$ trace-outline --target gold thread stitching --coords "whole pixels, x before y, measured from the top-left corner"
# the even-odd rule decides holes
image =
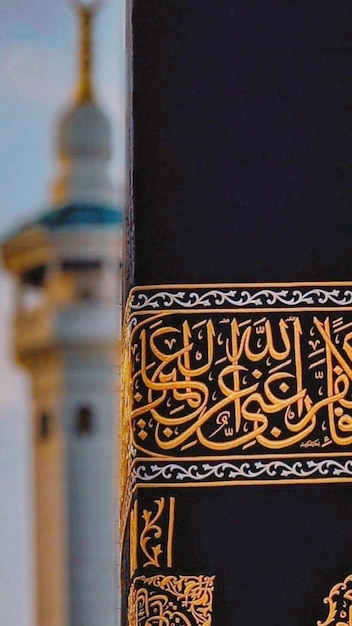
[[[328,596],[324,598],[324,604],[328,604],[328,617],[322,622],[321,620],[317,621],[317,626],[352,626],[352,575],[348,575],[343,582],[335,584],[332,588]]]
[[[166,626],[170,626],[176,622],[181,626],[211,626],[212,620],[212,607],[215,576],[165,576],[160,575],[151,577],[142,576],[135,579],[130,590],[128,605],[128,626],[146,626],[152,622],[148,619],[152,617],[154,623],[161,623]]]

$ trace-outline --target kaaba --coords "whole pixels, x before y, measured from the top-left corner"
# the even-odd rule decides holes
[[[130,0],[127,11],[129,67],[129,204],[126,212],[124,273],[125,307],[123,334],[121,441],[121,577],[123,626],[352,626],[352,308],[352,5],[345,0]]]

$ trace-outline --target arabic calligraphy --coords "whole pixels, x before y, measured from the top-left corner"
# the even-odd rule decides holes
[[[221,315],[184,317],[176,313],[158,319],[154,325],[153,318],[140,321],[134,329],[131,348],[134,356],[132,425],[134,447],[147,454],[172,454],[187,456],[188,450],[211,453],[243,451],[254,445],[256,451],[289,449],[293,451],[307,447],[350,446],[352,442],[352,398],[351,391],[352,369],[352,325],[343,316],[306,314],[296,315],[237,315],[225,317]]]
[[[214,285],[151,287],[133,288],[126,307],[123,338],[122,459],[122,506],[127,512],[130,495],[138,485],[174,484],[189,486],[196,482],[210,485],[254,482],[351,481],[352,475],[352,283],[308,283],[281,285]]]
[[[324,621],[317,621],[317,626],[352,626],[352,575],[348,575],[344,581],[333,586],[328,596],[324,600],[324,604],[328,604],[328,615]]]
[[[158,624],[166,626],[172,626],[176,624],[180,626],[211,626],[212,620],[212,606],[214,586],[214,576],[173,576],[169,575],[163,576],[159,575],[148,578],[144,576],[137,577],[133,582],[129,596],[128,607],[128,626],[150,626]]]

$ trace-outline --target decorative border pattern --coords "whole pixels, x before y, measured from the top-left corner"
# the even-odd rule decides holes
[[[338,307],[352,306],[352,290],[350,285],[338,288],[334,286],[328,287],[318,287],[306,286],[297,284],[286,288],[276,287],[267,287],[258,289],[257,285],[239,285],[237,289],[216,288],[208,289],[204,286],[190,286],[190,289],[182,290],[178,287],[169,287],[164,290],[158,289],[157,293],[150,293],[148,288],[131,289],[130,303],[129,305],[132,312],[149,310],[154,311],[171,308],[175,309],[205,308],[223,308],[227,306],[234,308],[246,308],[250,307],[261,308],[277,306],[290,307],[296,306],[315,307],[327,305]]]
[[[212,607],[215,576],[188,576],[158,575],[150,577],[140,576],[133,581],[128,599],[128,626],[147,626],[153,624],[161,624],[168,626],[212,626]]]
[[[150,485],[167,485],[171,483],[196,485],[202,483],[221,483],[225,482],[230,485],[236,483],[258,480],[265,482],[294,480],[297,482],[309,479],[320,480],[329,480],[343,479],[352,480],[352,459],[348,457],[335,459],[327,458],[317,460],[296,458],[262,460],[249,459],[245,461],[225,461],[203,462],[194,460],[178,462],[160,461],[137,461],[131,472],[132,486],[145,484]]]
[[[352,622],[352,575],[348,575],[344,581],[333,586],[328,596],[324,598],[324,604],[328,604],[328,615],[323,622],[321,620],[317,621],[317,626],[351,626]]]

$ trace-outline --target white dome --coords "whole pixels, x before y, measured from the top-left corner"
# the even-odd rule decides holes
[[[94,102],[88,101],[79,104],[75,104],[67,110],[64,114],[59,125],[58,134],[58,149],[61,159],[73,159],[81,157],[89,157],[108,161],[111,157],[112,150],[111,139],[111,131],[109,122],[106,116],[97,106]]]
[[[117,196],[115,187],[110,179],[108,164],[112,151],[112,139],[110,125],[108,119],[92,100],[73,104],[64,114],[60,121],[58,131],[58,143],[57,147],[60,159],[60,168],[52,187],[52,194],[55,207],[67,202],[85,202],[99,204],[115,204]]]

